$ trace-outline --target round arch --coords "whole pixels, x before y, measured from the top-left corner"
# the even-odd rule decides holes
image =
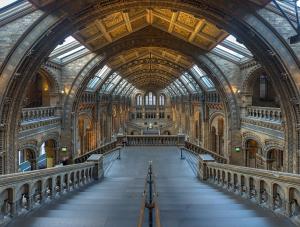
[[[285,128],[288,133],[286,142],[289,153],[289,162],[288,169],[291,172],[296,170],[296,163],[292,161],[296,159],[296,148],[299,143],[297,136],[299,132],[295,127],[294,121],[299,123],[299,93],[296,85],[294,81],[297,81],[296,75],[299,73],[299,63],[295,54],[280,35],[260,16],[253,12],[246,17],[233,17],[234,13],[230,12],[225,9],[218,8],[218,4],[212,5],[200,1],[176,2],[165,0],[152,2],[152,7],[163,7],[181,11],[189,12],[197,16],[203,16],[214,23],[241,38],[249,49],[256,55],[258,59],[270,74],[273,82],[284,77],[284,81],[277,87],[283,104],[286,118]],[[19,116],[13,115],[19,113],[21,108],[20,101],[23,96],[23,92],[21,88],[28,84],[27,80],[30,79],[30,75],[37,70],[37,69],[61,39],[72,33],[74,28],[65,17],[60,17],[42,16],[27,32],[18,43],[5,60],[5,65],[2,69],[1,73],[7,76],[1,78],[1,84],[5,89],[1,89],[1,113],[0,111],[1,118],[2,130],[1,137],[6,138],[4,150],[15,150],[14,140],[16,133],[16,123]],[[149,1],[131,1],[120,4],[119,2],[107,3],[99,2],[96,6],[91,8],[98,9],[97,14],[104,16],[113,11],[124,10],[135,7],[137,3],[141,7],[149,7]],[[13,172],[15,168],[11,163],[14,163],[14,152],[7,154],[6,172]],[[247,4],[239,8],[241,15],[246,15],[249,8]],[[29,39],[35,31],[37,39]],[[48,39],[49,46],[42,45]],[[95,15],[87,10],[86,13],[92,16]],[[10,80],[19,76],[20,80]],[[290,102],[283,102],[285,100],[290,100]],[[298,143],[292,143],[295,139]]]

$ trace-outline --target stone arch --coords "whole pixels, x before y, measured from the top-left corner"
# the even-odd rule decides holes
[[[216,5],[213,6],[208,3],[191,1],[187,2],[155,1],[152,6],[164,7],[189,12],[197,16],[203,16],[214,22],[219,26],[235,34],[241,38],[249,49],[258,56],[258,60],[267,66],[267,70],[273,73],[273,81],[277,80],[284,75],[284,81],[277,87],[282,100],[290,100],[284,104],[284,108],[287,118],[286,130],[288,134],[286,143],[289,151],[289,172],[295,171],[296,165],[293,161],[297,158],[296,148],[300,148],[300,142],[298,138],[300,134],[299,130],[294,126],[294,122],[300,123],[299,108],[299,93],[295,82],[299,71],[298,67],[299,63],[296,55],[287,44],[285,40],[262,17],[252,13],[246,17],[238,18],[232,16],[227,10],[223,10]],[[2,150],[7,151],[15,150],[16,120],[19,118],[15,115],[20,111],[20,97],[22,97],[21,84],[24,85],[32,72],[36,71],[44,60],[44,56],[47,56],[58,42],[72,32],[74,27],[65,17],[59,17],[59,12],[57,17],[47,16],[43,15],[26,33],[18,43],[18,46],[14,47],[6,60],[6,64],[2,69],[2,74],[7,76],[1,78],[1,83],[3,87],[8,89],[0,89],[1,117],[1,136],[4,142],[0,146]],[[125,10],[129,7],[133,7],[137,5],[148,7],[150,1],[142,1],[138,2],[132,1],[119,3],[118,1],[112,3],[100,2],[94,7],[88,9],[98,9],[97,15],[104,15],[117,10]],[[7,153],[6,172],[13,172],[15,168],[11,163],[14,163],[14,152]],[[248,8],[246,3],[244,7],[239,8],[241,14],[246,14]],[[46,40],[48,40],[49,45],[41,45]],[[87,10],[86,13],[92,16],[93,14]],[[20,80],[10,80],[13,78],[20,78]],[[33,36],[40,39],[32,39]],[[298,143],[292,143],[295,139]]]
[[[265,157],[266,157],[268,151],[272,149],[277,149],[285,151],[284,146],[284,144],[279,142],[280,141],[274,140],[265,140],[265,144],[262,151]]]
[[[18,170],[23,171],[33,170],[37,169],[38,163],[36,162],[38,162],[37,158],[38,158],[39,149],[36,142],[34,141],[25,141],[18,147],[17,152],[23,155],[24,160],[23,164],[21,164],[21,161],[16,159],[16,165],[18,166]],[[25,157],[29,157],[29,159],[27,160],[27,159],[25,160]],[[20,162],[20,166],[19,164],[18,162]],[[29,162],[25,162],[25,161],[28,161]],[[28,152],[30,153],[27,153]],[[26,166],[23,166],[24,165]]]
[[[47,134],[41,138],[40,142],[38,143],[38,147],[40,147],[45,141],[50,140],[54,140],[56,144],[56,147],[60,147],[60,136],[59,132],[53,132],[48,134]]]
[[[266,72],[260,64],[257,64],[247,73],[242,82],[241,90],[243,93],[252,94],[252,90],[254,83],[255,80],[261,73]]]
[[[40,73],[48,79],[51,84],[52,90],[51,92],[54,93],[59,93],[61,89],[60,88],[60,87],[57,76],[51,71],[46,67],[44,67],[42,66],[38,72]]]
[[[262,150],[264,150],[264,144],[261,140],[256,134],[249,132],[245,132],[244,134],[243,132],[242,139],[243,137],[242,144],[242,148],[245,149],[246,147],[246,142],[249,140],[254,140],[258,143]]]
[[[38,153],[38,142],[35,140],[28,140],[21,142],[21,143],[20,145],[19,143],[18,150],[29,149],[33,150],[35,153],[36,156]]]
[[[226,157],[229,157],[230,152],[228,149],[228,144],[225,143],[226,140],[227,142],[228,132],[227,124],[226,120],[225,115],[224,113],[220,111],[216,111],[210,116],[209,121],[209,131],[210,145],[214,152]]]

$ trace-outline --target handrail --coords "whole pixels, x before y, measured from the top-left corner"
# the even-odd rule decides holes
[[[248,199],[260,206],[271,210],[278,215],[282,215],[288,218],[298,226],[300,226],[299,200],[300,184],[300,178],[299,174],[273,171],[263,169],[259,169],[218,163],[210,161],[207,162],[200,159],[200,179],[207,181],[243,197],[243,198]]]
[[[189,141],[185,141],[185,147],[182,147],[182,149],[185,149],[190,152],[192,151],[193,153],[200,154],[210,154],[217,162],[226,164],[227,163],[227,159],[224,157],[212,151],[206,149],[190,142]]]
[[[75,158],[74,161],[76,163],[81,163],[85,161],[93,154],[106,154],[119,149],[121,148],[117,146],[117,141],[113,141],[105,144],[97,148],[82,155]]]
[[[156,185],[156,180],[153,173],[152,166],[152,160],[151,162],[150,160],[146,178],[145,179],[144,189],[142,199],[141,206],[139,214],[138,223],[137,227],[143,227],[145,210],[146,207],[149,211],[149,217],[148,215],[149,221],[149,227],[153,227],[153,215],[152,211],[154,207],[155,211],[155,226],[157,227],[161,227],[160,216],[159,208],[157,199],[158,195]],[[147,188],[147,184],[149,184],[148,191]],[[148,201],[147,198],[147,194],[148,196]]]

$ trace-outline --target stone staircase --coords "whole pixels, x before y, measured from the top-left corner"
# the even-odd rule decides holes
[[[213,186],[200,182],[196,177],[194,172],[190,167],[194,157],[186,156],[185,160],[180,160],[180,152],[174,147],[128,147],[122,153],[121,161],[116,158],[103,180],[48,205],[41,209],[31,213],[27,216],[16,219],[10,226],[34,227],[38,226],[89,227],[135,227],[137,223],[146,173],[149,159],[153,161],[153,168],[156,176],[159,195],[159,204],[162,227],[208,227],[212,226],[233,227],[269,227],[283,227],[294,226],[291,222],[284,218],[275,216],[272,212],[259,208],[255,205],[232,194],[221,191]]]

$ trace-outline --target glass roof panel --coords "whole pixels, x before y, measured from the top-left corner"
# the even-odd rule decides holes
[[[79,46],[81,47],[78,47],[67,52],[62,54],[62,55],[57,56],[58,59],[62,60],[62,59],[71,55],[75,53],[84,49],[87,49],[83,46]]]
[[[104,67],[95,74],[94,78],[90,80],[87,86],[87,89],[90,90],[94,90],[97,86],[98,85],[99,85],[101,81],[103,81],[106,76],[108,75],[111,70],[111,68],[109,68],[106,64]]]
[[[5,7],[10,5],[20,0],[0,0],[0,10]]]
[[[245,56],[242,55],[230,49],[219,44],[219,45],[216,46],[216,48],[224,51],[240,59],[244,58]]]
[[[236,38],[232,35],[230,35],[225,39],[235,44],[240,46],[241,47],[246,48],[242,43],[238,42]]]
[[[187,76],[185,72],[184,74],[182,74],[181,78],[186,85],[193,91],[191,92],[197,92],[196,88],[195,87],[188,77]]]
[[[103,93],[110,93],[112,89],[116,86],[121,79],[121,76],[116,73],[113,73],[102,86],[100,92]]]
[[[195,65],[191,68],[191,72],[198,78],[199,78],[201,83],[206,87],[210,89],[210,88],[214,88],[214,84],[213,83],[210,79],[205,73],[205,72],[196,65]]]
[[[120,91],[121,91],[123,87],[127,85],[128,82],[124,79],[125,80],[122,80],[114,91],[113,93],[114,95],[118,95]]]
[[[76,41],[76,39],[71,36],[67,36],[69,37],[65,38],[64,42],[62,44],[55,46],[57,47],[53,50],[56,50],[61,47],[63,47],[70,43],[74,41]]]

